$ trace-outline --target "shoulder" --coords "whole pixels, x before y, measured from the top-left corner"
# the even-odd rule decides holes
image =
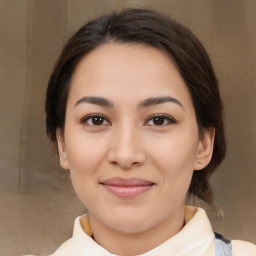
[[[215,252],[217,256],[256,256],[256,245],[252,244],[252,243],[239,240],[233,240],[231,241],[226,239],[221,235],[217,233],[215,233],[215,238],[214,242],[215,246]]]
[[[256,256],[256,245],[248,242],[237,240],[232,240],[232,248],[233,256]]]

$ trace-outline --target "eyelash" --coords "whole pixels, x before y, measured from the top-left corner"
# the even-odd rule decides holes
[[[90,126],[99,127],[105,125],[111,124],[110,122],[104,115],[100,114],[91,114],[82,118],[79,122],[81,124],[86,124]],[[146,123],[154,119],[155,118],[163,118],[164,120],[164,124],[157,125],[155,124],[147,124],[150,126],[158,126],[158,127],[172,124],[176,123],[176,120],[168,115],[162,114],[154,114],[147,119],[145,123]],[[102,118],[103,120],[103,122],[107,122],[109,124],[101,124],[97,125],[93,124],[89,124],[88,121],[93,118]]]
[[[106,122],[110,123],[106,117],[104,115],[100,114],[92,114],[88,115],[82,118],[79,122],[81,124],[86,124],[92,126],[103,126],[101,125],[88,124],[88,120],[92,119],[93,118],[102,118],[105,120],[102,122],[108,121]],[[107,124],[102,124],[105,125]]]
[[[149,122],[149,121],[154,119],[155,118],[163,118],[165,121],[164,122],[168,121],[167,122],[167,123],[160,125],[152,124],[152,126],[163,126],[176,123],[176,120],[168,115],[162,114],[155,114],[151,116],[147,119],[147,122]]]

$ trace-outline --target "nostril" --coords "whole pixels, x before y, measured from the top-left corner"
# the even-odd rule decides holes
[[[111,164],[114,166],[119,166],[123,169],[130,169],[140,165],[140,162],[123,163],[121,163],[117,162],[119,161],[111,161]]]
[[[115,161],[110,162],[115,166],[117,166],[119,164]]]

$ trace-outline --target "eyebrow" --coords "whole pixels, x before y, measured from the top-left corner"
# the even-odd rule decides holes
[[[183,106],[181,102],[175,98],[168,96],[164,96],[162,97],[151,97],[142,101],[139,105],[138,107],[141,108],[145,108],[151,106],[157,105],[169,102],[175,103],[176,104],[183,108]],[[82,103],[87,103],[99,105],[104,107],[108,107],[112,108],[114,107],[114,103],[110,100],[106,99],[107,98],[98,97],[92,96],[94,97],[83,97],[76,102],[75,105],[76,106]]]
[[[75,106],[76,106],[82,103],[87,103],[94,104],[106,107],[113,107],[114,105],[112,101],[101,97],[82,97],[82,98],[78,100],[75,104]]]
[[[139,108],[152,106],[161,104],[169,102],[175,103],[176,104],[183,108],[183,106],[181,102],[175,98],[168,96],[165,96],[161,97],[152,97],[147,99],[143,101],[139,104]]]

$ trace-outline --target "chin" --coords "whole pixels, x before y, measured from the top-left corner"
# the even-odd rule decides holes
[[[119,232],[129,234],[134,234],[143,232],[149,229],[149,227],[145,226],[146,223],[142,221],[140,221],[139,225],[137,222],[123,223],[115,225],[112,226],[112,229]]]
[[[148,214],[139,214],[139,215],[133,212],[134,213],[128,213],[124,211],[124,214],[120,214],[116,215],[114,214],[109,218],[108,219],[106,223],[108,223],[111,228],[119,232],[130,234],[138,233],[143,232],[151,228],[150,224],[152,220],[150,221]]]

